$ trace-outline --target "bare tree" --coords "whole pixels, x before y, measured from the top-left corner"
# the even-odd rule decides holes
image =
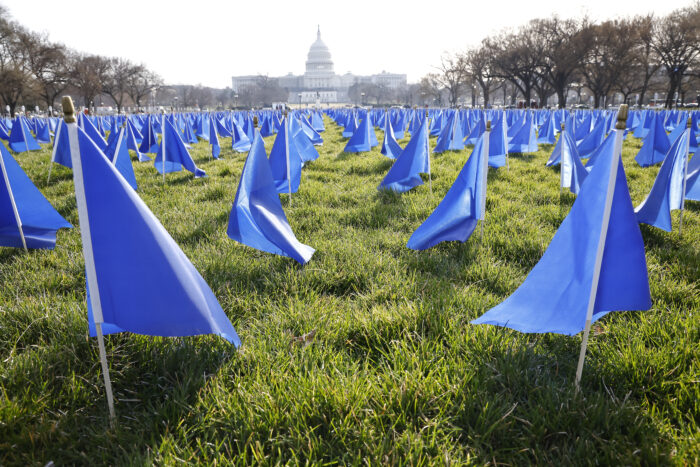
[[[553,16],[547,19],[537,19],[530,22],[530,27],[538,37],[537,41],[542,44],[541,52],[542,54],[538,69],[538,73],[551,87],[557,96],[559,108],[564,108],[566,104],[566,92],[574,74],[580,67],[589,45],[589,38],[585,31],[588,21],[585,17],[579,21]]]
[[[464,56],[465,62],[467,67],[467,71],[472,81],[480,85],[484,108],[488,108],[490,103],[490,92],[495,81],[491,69],[491,65],[490,54],[486,44],[482,43],[480,47],[468,50]]]
[[[420,93],[423,98],[423,103],[433,103],[429,101],[432,101],[438,106],[442,105],[442,84],[437,74],[431,73],[422,78],[420,82]],[[426,96],[431,99],[427,101]]]
[[[492,63],[493,75],[508,80],[520,91],[524,98],[526,107],[530,106],[531,94],[542,61],[543,51],[543,43],[531,27],[523,27],[516,33],[505,33],[495,38],[487,39],[485,43],[492,52]]]
[[[104,83],[110,66],[109,60],[104,57],[93,55],[78,55],[74,57],[73,68],[71,75],[71,80],[77,89],[81,98],[83,99],[83,105],[89,107],[102,92]]]
[[[10,107],[10,111],[13,115],[17,106],[22,97],[31,92],[32,77],[26,66],[25,55],[26,50],[22,45],[21,36],[27,34],[23,28],[14,22],[8,20],[9,15],[4,7],[0,6],[0,101]]]
[[[103,79],[102,87],[102,91],[111,97],[116,104],[118,113],[122,112],[124,101],[128,97],[129,86],[131,81],[134,76],[140,72],[140,67],[133,64],[128,60],[120,58],[112,58],[108,60],[108,67]]]
[[[674,95],[680,88],[683,78],[688,71],[689,66],[696,58],[700,52],[700,6],[696,4],[692,7],[678,9],[653,24],[651,46],[658,56],[660,61],[666,72],[669,82],[665,105],[667,109],[672,106]]]
[[[458,99],[463,95],[464,91],[468,86],[469,77],[467,61],[463,55],[459,54],[448,54],[444,53],[441,58],[441,63],[437,68],[440,72],[434,75],[440,86],[448,92],[448,98],[451,106],[456,106]]]
[[[162,79],[155,73],[149,70],[145,66],[141,65],[136,67],[135,72],[128,78],[126,92],[137,107],[142,107],[142,103],[143,99],[150,95],[163,84]]]
[[[68,83],[68,75],[67,52],[65,46],[50,42],[46,36],[34,33],[27,33],[20,36],[20,41],[25,50],[25,62],[28,70],[33,78],[37,95],[43,99],[47,106],[53,106],[57,98],[65,89]]]

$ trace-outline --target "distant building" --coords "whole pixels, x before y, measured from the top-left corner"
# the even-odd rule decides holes
[[[307,104],[316,103],[341,103],[350,102],[348,90],[354,83],[370,83],[395,89],[407,84],[407,75],[383,72],[368,76],[360,76],[349,73],[339,75],[335,73],[334,66],[329,49],[322,40],[319,27],[316,41],[311,45],[307,57],[304,75],[294,75],[290,73],[284,76],[272,79],[276,80],[279,86],[288,90],[288,103],[303,103]],[[257,76],[247,75],[249,76],[233,76],[232,81],[232,88],[235,93],[241,88],[255,84]]]

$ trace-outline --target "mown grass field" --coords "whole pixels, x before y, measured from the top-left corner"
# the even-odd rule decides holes
[[[105,338],[119,423],[110,427],[96,341],[87,337],[84,268],[78,228],[60,231],[54,252],[0,248],[0,465],[87,464],[386,464],[697,464],[700,460],[700,202],[687,202],[682,237],[677,233],[678,213],[674,212],[674,233],[642,225],[654,308],[649,311],[614,312],[597,322],[589,345],[580,395],[572,385],[582,336],[528,335],[497,327],[468,324],[514,291],[539,259],[576,198],[559,194],[558,170],[543,166],[553,147],[544,145],[536,154],[510,156],[510,169],[490,169],[484,241],[476,234],[465,244],[450,242],[420,253],[404,247],[409,237],[443,197],[472,150],[432,155],[433,195],[426,184],[400,196],[375,189],[392,163],[378,152],[345,155],[339,128],[327,119],[320,159],[304,167],[301,187],[290,208],[286,196],[281,197],[296,238],[318,250],[306,266],[235,243],[226,236],[228,217],[246,155],[232,153],[229,139],[222,138],[222,160],[210,161],[208,142],[197,143],[190,152],[209,177],[195,180],[189,172],[168,175],[165,186],[151,164],[134,162],[140,195],[207,280],[244,342],[238,351],[216,336],[170,339],[124,334]],[[49,148],[16,157],[26,172],[63,216],[78,225],[71,171],[56,165],[48,185]],[[638,205],[650,190],[659,167],[640,169],[632,160],[642,143],[629,136],[622,156],[633,202]],[[305,346],[292,339],[313,331],[316,337]],[[133,277],[161,289],[158,277]],[[273,137],[265,139],[269,154]]]

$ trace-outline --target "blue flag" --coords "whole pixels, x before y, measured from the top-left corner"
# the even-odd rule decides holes
[[[145,126],[146,127],[142,132],[143,138],[139,148],[139,152],[144,153],[158,153],[158,139],[155,127],[154,119],[154,115],[149,115],[146,121]]]
[[[230,238],[243,244],[262,251],[292,258],[302,264],[308,263],[315,250],[297,240],[290,227],[280,201],[265,150],[263,140],[259,133],[255,132],[254,140],[244,166],[232,209],[230,213],[227,233]]]
[[[454,150],[458,151],[464,149],[464,137],[462,133],[462,129],[459,117],[459,111],[452,112],[445,125],[442,129],[437,139],[434,153],[441,153],[448,150]]]
[[[643,141],[643,144],[635,159],[640,166],[647,167],[662,162],[670,147],[670,143],[663,124],[663,119],[660,115],[655,114],[652,126]]]
[[[379,190],[386,189],[401,193],[408,191],[413,188],[423,184],[420,173],[429,173],[430,169],[429,163],[428,134],[428,120],[426,117],[422,122],[420,128],[412,135],[411,139],[400,155],[394,163],[378,187]]]
[[[562,223],[544,254],[520,287],[507,299],[471,323],[476,324],[489,324],[508,327],[522,332],[535,333],[550,332],[573,336],[584,329],[595,269],[595,262],[604,222],[604,214],[610,176],[615,175],[611,206],[592,318],[592,322],[612,311],[621,310],[648,310],[651,306],[649,284],[642,236],[635,218],[622,163],[613,164],[613,157],[621,158],[617,151],[596,164],[584,184],[570,212]],[[613,165],[617,165],[617,174],[611,173]]]
[[[396,140],[391,122],[387,112],[385,120],[384,131],[384,136],[381,151],[381,153],[391,159],[395,159],[402,153],[402,149]]]
[[[296,193],[300,187],[301,177],[302,160],[294,138],[289,138],[289,120],[285,117],[281,130],[278,132],[269,157],[269,164],[276,188],[278,193]],[[291,182],[291,191],[290,188],[290,180]]]
[[[696,153],[688,163],[686,171],[686,186],[685,195],[686,199],[697,201],[700,201],[700,156]]]
[[[615,141],[615,132],[613,131],[608,134],[608,135],[603,142],[590,156],[585,166],[588,172],[590,172],[598,160],[605,160],[609,159],[614,151]]]
[[[99,293],[93,296],[94,288],[88,287],[88,312],[90,335],[96,335],[95,322],[101,322],[103,333],[129,332],[155,336],[185,336],[205,334],[217,334],[238,347],[240,339],[210,288],[169,234],[92,140],[81,129],[77,128],[79,154],[73,154],[73,166],[80,166],[80,170],[74,170],[76,193],[84,192],[86,219],[81,216],[81,230],[90,233],[82,235],[91,241],[82,247],[93,254],[95,282],[91,282],[89,259],[87,254],[88,283],[96,283]],[[94,304],[99,304],[99,313],[95,314]],[[80,212],[82,200],[78,197]]]
[[[58,229],[73,227],[53,207],[36,187],[10,154],[2,143],[0,143],[0,197],[0,246],[22,248],[25,243],[27,248],[38,249],[54,249],[56,242],[56,233]]]
[[[158,149],[154,164],[159,173],[167,173],[181,171],[183,167],[194,174],[196,178],[206,177],[206,173],[202,170],[197,168],[186,147],[179,133],[168,120],[164,118],[164,125],[161,142]],[[165,166],[162,162],[165,161]]]
[[[676,139],[664,160],[649,194],[645,199],[635,210],[637,221],[668,231],[672,231],[671,210],[682,209],[683,191],[683,180],[688,154],[688,140],[690,131],[686,129],[681,136]]]
[[[25,118],[18,116],[13,122],[10,135],[9,146],[14,152],[18,153],[41,149],[41,147],[32,135]]]
[[[105,155],[134,190],[137,190],[137,185],[132,163],[127,144],[127,128],[121,128],[115,132],[116,136],[106,150]]]
[[[343,151],[347,153],[367,152],[370,151],[372,146],[371,141],[370,132],[374,131],[370,121],[370,114],[368,111],[358,127],[354,132],[347,143]]]
[[[219,140],[215,123],[214,125],[213,117],[209,117],[207,120],[209,121],[208,126],[208,134],[207,138],[211,146],[212,156],[214,159],[218,159],[220,154],[221,149],[220,147]]]
[[[430,248],[444,241],[455,241],[466,242],[475,228],[478,220],[484,218],[483,206],[485,206],[486,178],[488,167],[488,156],[485,152],[484,143],[485,134],[480,137],[475,146],[470,157],[458,175],[455,181],[441,202],[424,223],[419,226],[409,239],[407,247],[416,250],[422,250]]]
[[[246,152],[250,150],[251,146],[251,142],[249,138],[241,126],[233,118],[232,123],[233,127],[232,138],[232,149],[237,152]]]

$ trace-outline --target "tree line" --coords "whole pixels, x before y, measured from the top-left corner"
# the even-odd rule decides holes
[[[690,6],[678,9],[663,17],[646,15],[595,22],[586,17],[575,19],[563,19],[555,16],[533,20],[514,30],[506,30],[482,40],[480,44],[457,53],[443,54],[435,72],[422,77],[420,84],[421,94],[432,96],[434,102],[456,106],[470,95],[473,105],[491,106],[495,93],[503,92],[503,104],[515,104],[518,99],[526,107],[533,105],[544,106],[555,99],[557,107],[564,108],[571,92],[589,94],[596,108],[617,98],[626,103],[647,103],[651,92],[664,94],[664,106],[670,108],[690,96],[697,103],[696,90],[700,84],[700,2]]]
[[[219,89],[190,85],[164,85],[162,78],[143,64],[136,64],[124,58],[82,53],[50,40],[47,35],[30,31],[11,19],[7,9],[0,4],[0,99],[0,114],[8,107],[13,116],[20,105],[33,110],[36,105],[43,109],[56,106],[61,95],[67,93],[76,96],[76,103],[88,108],[106,105],[113,106],[120,112],[127,106],[137,109],[155,105],[177,106],[183,108],[197,108],[232,105],[233,100],[231,88]]]

